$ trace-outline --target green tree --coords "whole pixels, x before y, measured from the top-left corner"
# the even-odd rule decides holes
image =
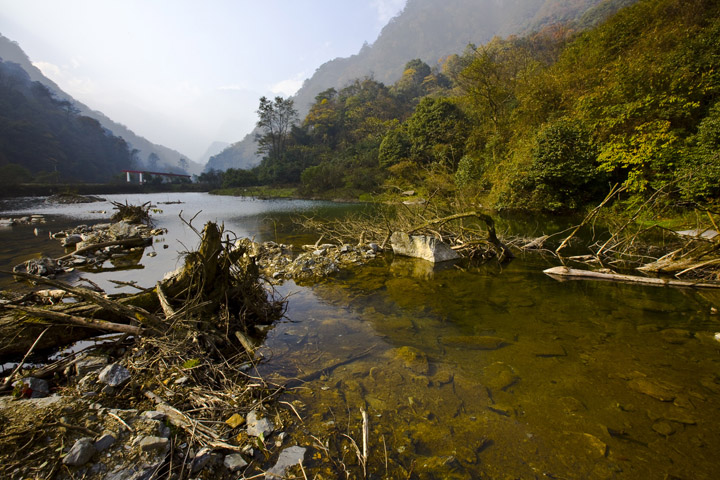
[[[591,199],[597,191],[596,187],[599,176],[596,166],[597,149],[591,140],[589,134],[574,122],[564,119],[546,125],[537,135],[529,178],[534,188],[533,196],[538,205],[549,210],[573,209],[583,205]]]
[[[463,155],[468,128],[466,119],[462,111],[450,100],[443,98],[434,98],[426,97],[420,102],[411,118],[406,123],[407,137],[410,143],[410,151],[412,159],[421,163],[428,163],[434,161],[444,162],[454,169],[460,159]]]
[[[289,133],[297,118],[297,112],[294,107],[294,103],[292,99],[284,99],[278,95],[273,101],[264,96],[260,98],[259,107],[257,111],[259,119],[256,125],[264,132],[262,135],[258,134],[256,138],[258,145],[258,153],[271,158],[281,158],[285,152]]]
[[[400,126],[398,126],[387,133],[380,144],[378,153],[379,163],[382,168],[386,168],[390,166],[398,163],[406,159],[410,156],[410,143],[406,130]]]

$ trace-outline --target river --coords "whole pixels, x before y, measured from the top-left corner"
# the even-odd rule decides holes
[[[312,376],[313,380],[283,396],[303,420],[286,432],[299,444],[322,450],[317,439],[361,439],[361,408],[369,412],[369,470],[374,478],[716,478],[720,445],[720,344],[713,336],[720,331],[719,295],[715,292],[579,281],[558,282],[541,273],[552,261],[529,253],[501,266],[495,263],[464,268],[432,268],[428,263],[384,255],[355,271],[345,271],[313,285],[282,284],[277,293],[289,296],[287,317],[270,331],[261,352],[265,358],[259,369],[267,379]],[[106,197],[112,200],[137,204],[152,200],[159,210],[152,215],[155,224],[169,231],[153,248],[157,256],[143,256],[134,270],[109,269],[87,276],[109,291],[119,291],[109,280],[134,281],[148,287],[179,264],[181,252],[195,247],[199,238],[179,217],[180,213],[198,229],[208,220],[221,222],[236,235],[296,244],[315,240],[292,231],[291,215],[338,216],[364,207],[295,200],[258,200],[185,193]],[[36,213],[47,215],[48,223],[37,226],[18,226],[0,230],[2,269],[42,252],[53,256],[62,252],[57,241],[48,239],[48,233],[79,222],[106,222],[112,208],[108,203],[50,206],[29,200],[0,204],[0,216]],[[306,463],[317,472],[338,470],[323,458]],[[351,450],[344,461],[357,463]]]

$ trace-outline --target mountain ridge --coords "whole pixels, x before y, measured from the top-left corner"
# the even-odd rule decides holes
[[[202,171],[203,165],[193,161],[187,156],[171,148],[156,144],[137,134],[124,125],[111,119],[101,112],[93,109],[71,96],[53,81],[44,75],[40,69],[36,67],[18,43],[0,34],[0,59],[18,64],[29,76],[31,80],[41,83],[52,91],[58,99],[69,101],[79,110],[80,114],[94,119],[115,135],[124,139],[131,147],[139,151],[138,155],[144,166],[147,167],[147,160],[151,154],[156,154],[161,164],[170,172],[181,173],[178,163],[181,157],[188,162],[188,173],[197,174]]]
[[[417,57],[432,66],[437,66],[440,60],[450,55],[462,52],[469,43],[484,44],[495,36],[522,35],[556,23],[578,21],[594,9],[605,5],[606,15],[635,0],[575,0],[571,2],[556,0],[447,0],[441,3],[433,0],[408,0],[402,12],[390,20],[372,45],[366,43],[357,54],[333,59],[321,65],[292,98],[301,118],[306,115],[317,94],[329,88],[339,89],[356,79],[368,76],[387,84],[393,83],[402,76],[404,65]],[[235,168],[251,168],[259,163],[260,157],[256,154],[255,138],[256,130],[208,160],[205,170]]]

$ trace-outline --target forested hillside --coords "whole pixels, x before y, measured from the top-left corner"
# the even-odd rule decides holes
[[[70,102],[56,99],[51,91],[39,82],[33,82],[24,70],[16,63],[0,61],[0,183],[12,183],[33,181],[44,182],[104,182],[131,166],[131,152],[126,142],[121,138],[114,136],[93,119],[79,114]]]
[[[104,128],[111,131],[115,136],[122,137],[129,145],[131,150],[136,150],[135,157],[136,167],[149,168],[182,173],[182,169],[177,165],[182,157],[187,163],[186,169],[192,173],[199,173],[202,169],[201,165],[191,161],[185,156],[174,150],[161,145],[155,144],[136,134],[124,125],[115,122],[100,112],[93,110],[64,92],[60,87],[51,80],[44,76],[42,72],[34,66],[28,57],[18,44],[1,35],[0,36],[0,56],[4,61],[18,64],[27,74],[32,81],[36,81],[47,87],[58,100],[70,102],[81,115],[94,119],[100,123]]]
[[[342,89],[358,78],[370,77],[387,85],[395,82],[402,76],[405,64],[412,59],[419,59],[434,69],[449,55],[461,53],[469,43],[484,44],[497,35],[524,34],[558,23],[581,22],[586,28],[633,0],[443,0],[408,0],[404,10],[386,25],[373,45],[365,45],[357,54],[350,57],[333,59],[320,66],[304,84],[294,97],[295,105],[301,118],[307,114],[317,95],[328,88]],[[210,160],[206,169],[248,168],[258,163],[260,159],[255,153],[255,131]]]
[[[631,197],[641,199],[661,191],[680,201],[715,201],[720,193],[720,107],[718,103],[720,47],[720,5],[712,0],[640,0],[594,28],[580,33],[571,28],[555,26],[526,37],[496,38],[480,47],[469,47],[464,54],[449,57],[436,69],[419,59],[408,62],[400,80],[388,87],[371,78],[358,79],[344,89],[329,89],[317,95],[304,122],[288,132],[288,141],[282,151],[270,151],[251,175],[230,171],[224,185],[271,184],[298,184],[305,195],[356,196],[369,192],[383,195],[413,189],[425,195],[479,197],[497,207],[528,207],[555,211],[577,208],[603,197],[613,184],[624,185]]]

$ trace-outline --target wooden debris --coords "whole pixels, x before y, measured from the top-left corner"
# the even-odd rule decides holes
[[[720,288],[720,284],[701,283],[671,279],[644,277],[611,273],[603,273],[586,270],[574,269],[562,266],[545,269],[543,273],[559,280],[566,280],[589,279],[638,284],[646,285],[679,287],[694,288]]]

